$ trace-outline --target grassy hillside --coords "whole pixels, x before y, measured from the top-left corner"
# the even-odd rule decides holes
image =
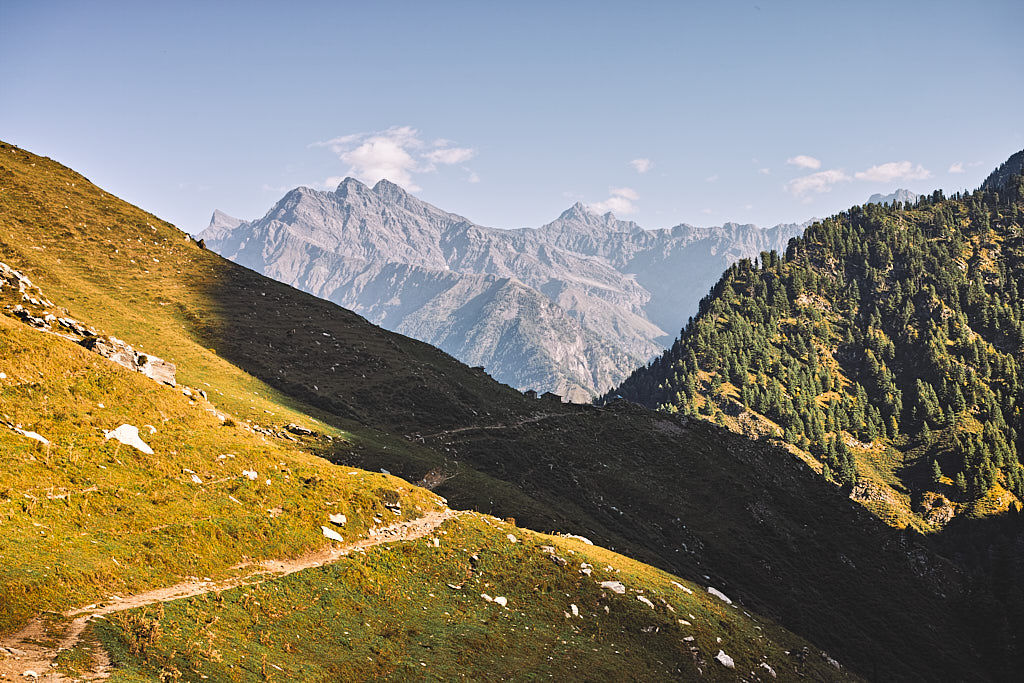
[[[261,277],[205,251],[178,230],[104,192],[60,165],[5,144],[0,152],[0,260],[22,271],[75,317],[177,365],[179,382],[206,390],[213,408],[230,416],[231,427],[175,391],[115,367],[111,371],[134,386],[112,389],[130,404],[91,398],[122,411],[112,418],[78,403],[65,375],[99,359],[68,342],[23,329],[43,346],[25,358],[29,368],[49,353],[57,360],[38,380],[26,369],[3,392],[26,392],[12,421],[52,438],[51,452],[71,451],[94,480],[68,480],[64,488],[97,486],[110,501],[103,518],[90,521],[63,499],[48,501],[68,538],[72,522],[117,525],[106,557],[138,559],[147,534],[176,533],[163,517],[196,527],[197,549],[222,542],[226,494],[251,505],[252,520],[201,561],[171,557],[171,541],[155,541],[152,563],[180,576],[223,573],[280,524],[296,528],[273,533],[276,552],[297,554],[316,543],[328,500],[350,511],[355,529],[368,527],[391,489],[409,497],[401,513],[428,506],[433,495],[382,475],[357,474],[309,456],[315,452],[338,464],[389,471],[430,486],[457,505],[512,517],[530,528],[574,532],[701,585],[713,585],[863,674],[880,678],[982,678],[998,673],[1006,660],[982,657],[989,635],[983,626],[964,634],[961,620],[973,606],[959,575],[918,539],[884,526],[827,484],[788,452],[703,424],[620,405],[602,409],[531,400],[423,344],[377,329],[349,312]],[[82,604],[103,593],[152,586],[156,573],[88,570],[71,590],[53,586],[51,555],[18,543],[0,553],[27,553],[36,598],[22,601],[19,615]],[[261,473],[277,464],[273,484],[250,501],[232,492],[241,480],[215,483],[223,451],[251,458]],[[37,485],[42,472],[13,484],[28,456],[43,460],[42,447],[12,432],[4,435],[27,455],[3,461],[0,510],[25,508],[24,488]],[[152,437],[159,462],[130,461],[98,432],[121,420],[158,428]],[[200,660],[188,655],[180,618],[174,617],[136,665],[194,669]],[[318,432],[300,443],[258,432],[294,422]],[[123,638],[131,654],[130,623],[105,634],[108,644]],[[20,533],[31,534],[32,516],[42,507],[16,513]],[[39,406],[43,396],[63,407],[47,422]],[[177,467],[193,469],[204,483],[189,499],[192,476]],[[152,390],[171,403],[134,403]],[[624,621],[601,633],[618,645]],[[338,627],[326,619],[316,626],[331,639]],[[162,494],[168,511],[146,508]],[[275,658],[275,649],[256,649],[251,656]],[[220,616],[225,623],[242,618],[234,609]],[[128,465],[112,473],[110,455]],[[35,383],[58,382],[43,392],[30,387]],[[12,348],[33,343],[20,336]],[[194,623],[206,617],[185,610]]]
[[[523,679],[554,676],[593,680],[772,679],[771,671],[782,677],[847,678],[818,651],[803,649],[785,633],[697,587],[608,551],[561,538],[540,536],[480,515],[448,522],[434,537],[374,550],[326,568],[304,572],[276,582],[119,615],[101,624],[97,634],[123,668],[113,680],[138,680],[169,674],[191,680],[206,674],[211,680],[296,680]],[[727,668],[713,658],[721,651],[733,658],[735,668]],[[599,586],[605,580],[622,584],[623,594]],[[504,606],[482,596],[506,599]]]

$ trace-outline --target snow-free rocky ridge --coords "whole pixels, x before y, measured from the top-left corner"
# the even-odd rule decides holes
[[[608,213],[599,215],[578,202],[542,228],[498,229],[485,227],[421,201],[387,179],[371,187],[348,177],[332,193],[301,187],[291,190],[261,219],[245,222],[216,210],[207,229],[199,235],[211,249],[259,272],[356,311],[382,327],[425,341],[517,388],[552,392],[575,401],[586,401],[619,383],[631,370],[661,352],[712,283],[734,261],[773,249],[779,250],[807,224],[785,224],[766,229],[732,223],[704,229],[684,224],[661,230],[648,230]]]

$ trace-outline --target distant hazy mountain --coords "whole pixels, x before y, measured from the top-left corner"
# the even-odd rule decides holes
[[[916,202],[920,195],[906,189],[901,188],[890,194],[884,195],[877,193],[872,195],[866,203],[885,204],[890,204],[895,201],[906,202]]]
[[[471,365],[482,365],[496,378],[518,388],[551,391],[580,402],[611,388],[665,347],[711,285],[732,262],[771,249],[780,250],[807,225],[788,224],[766,229],[732,223],[707,229],[684,225],[654,231],[575,204],[546,226],[509,230],[483,227],[421,201],[387,180],[371,188],[349,177],[332,193],[301,187],[287,193],[264,217],[247,223],[217,211],[201,236],[209,247],[240,264],[358,312],[380,326],[429,342]]]

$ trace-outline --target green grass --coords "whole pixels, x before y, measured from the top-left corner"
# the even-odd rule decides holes
[[[590,680],[659,680],[702,677],[714,680],[733,680],[738,676],[769,679],[764,661],[783,677],[801,675],[824,681],[847,677],[801,640],[710,595],[701,586],[687,585],[690,594],[672,584],[675,578],[622,556],[575,542],[533,534],[485,517],[464,517],[441,527],[436,548],[431,538],[371,549],[324,568],[302,572],[274,582],[115,615],[95,628],[122,668],[114,681],[170,675],[187,680],[361,680],[531,679],[558,676]],[[736,660],[736,670],[729,670],[712,659],[721,648]],[[622,596],[597,585],[602,580],[620,580],[628,590]],[[508,599],[507,610],[480,597],[482,593]],[[552,548],[566,566],[556,565],[544,547]],[[583,565],[594,565],[591,577],[580,572]],[[638,594],[653,602],[653,609],[637,599]],[[571,605],[576,605],[580,616],[571,616]],[[810,652],[802,664],[796,654]]]

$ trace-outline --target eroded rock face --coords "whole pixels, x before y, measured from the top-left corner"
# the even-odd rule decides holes
[[[141,353],[125,342],[114,337],[100,334],[97,330],[71,317],[57,315],[66,312],[58,308],[23,274],[0,261],[0,302],[3,312],[38,330],[66,338],[128,369],[138,372],[160,383],[175,386],[176,366],[157,357]]]
[[[709,229],[683,225],[665,230],[648,230],[577,204],[543,227],[506,230],[482,226],[421,201],[385,179],[372,188],[348,177],[333,193],[298,187],[285,195],[263,218],[246,223],[217,211],[202,236],[214,251],[263,274],[349,308],[385,328],[425,341],[517,388],[552,392],[578,403],[614,387],[635,368],[659,353],[725,268],[739,258],[785,247],[789,238],[801,232],[803,225],[785,225],[767,229],[731,224]]]

